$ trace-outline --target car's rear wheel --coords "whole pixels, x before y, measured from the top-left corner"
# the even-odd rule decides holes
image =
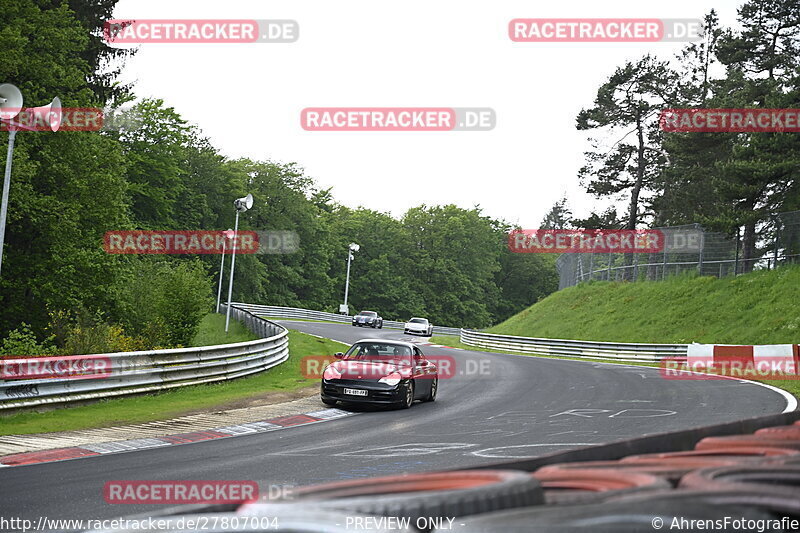
[[[438,377],[434,377],[433,380],[431,384],[431,388],[429,393],[425,400],[425,401],[430,402],[431,402],[435,401],[438,390]]]
[[[414,382],[410,380],[405,384],[405,391],[404,398],[401,404],[401,408],[406,409],[410,408],[412,406],[414,399]]]

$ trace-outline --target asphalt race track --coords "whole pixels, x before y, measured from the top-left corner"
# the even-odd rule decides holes
[[[301,484],[469,466],[543,454],[586,445],[782,412],[788,403],[780,393],[757,385],[733,380],[664,380],[654,368],[485,353],[421,346],[426,355],[450,355],[456,360],[456,376],[440,381],[438,399],[435,403],[416,404],[409,410],[359,409],[359,415],[277,431],[161,448],[0,469],[0,515],[36,519],[40,517],[72,519],[105,518],[155,511],[158,505],[110,505],[103,501],[102,491],[105,481],[138,479],[155,480],[255,480],[267,484]],[[361,329],[339,324],[285,321],[287,327],[347,342],[369,337],[426,341],[394,330]]]

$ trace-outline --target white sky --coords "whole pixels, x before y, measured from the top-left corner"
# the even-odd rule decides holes
[[[700,18],[715,7],[724,26],[734,25],[739,0],[672,0],[667,3],[623,1],[437,0],[224,0],[120,0],[114,18],[155,19],[295,19],[300,25],[300,39],[290,44],[141,44],[137,55],[128,61],[122,79],[134,82],[138,97],[159,97],[200,128],[226,156],[298,162],[323,187],[333,186],[334,199],[353,208],[359,205],[399,215],[412,206],[451,203],[467,208],[480,205],[486,214],[535,229],[550,206],[566,192],[574,214],[583,216],[606,205],[583,192],[576,177],[587,148],[586,133],[575,130],[575,117],[581,108],[591,106],[597,89],[616,68],[649,52],[669,59],[684,43],[513,43],[507,36],[507,24],[513,18]],[[300,126],[300,111],[306,107],[372,107],[492,107],[498,115],[494,131],[412,132],[306,132]]]

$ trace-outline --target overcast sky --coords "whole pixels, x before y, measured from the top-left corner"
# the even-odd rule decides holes
[[[582,192],[576,176],[587,147],[586,134],[575,130],[575,117],[582,107],[591,106],[597,89],[616,68],[649,52],[669,59],[684,43],[513,43],[507,35],[508,22],[515,18],[701,18],[712,8],[717,9],[723,25],[734,25],[739,0],[673,0],[667,3],[623,1],[421,0],[268,0],[121,0],[114,14],[116,18],[149,19],[295,19],[300,25],[299,41],[289,44],[141,44],[137,55],[128,61],[122,79],[134,82],[138,97],[159,97],[200,128],[226,156],[296,162],[323,187],[332,186],[336,200],[351,207],[362,206],[399,215],[412,206],[451,203],[468,208],[479,204],[486,214],[535,229],[549,207],[565,193],[576,216],[608,205]],[[309,132],[300,127],[300,111],[307,107],[371,107],[492,107],[497,113],[497,127],[491,131],[413,132]]]

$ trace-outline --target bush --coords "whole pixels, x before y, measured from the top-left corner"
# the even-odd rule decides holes
[[[117,321],[125,326],[125,331],[134,332],[149,344],[148,348],[188,346],[196,334],[201,320],[210,310],[213,303],[211,279],[207,276],[204,265],[199,261],[152,261],[147,257],[134,262],[133,267],[117,288],[118,300]]]
[[[0,354],[6,356],[27,356],[50,355],[55,354],[56,350],[53,344],[54,337],[50,336],[41,343],[31,329],[30,325],[23,323],[20,327],[10,332],[0,346]]]

